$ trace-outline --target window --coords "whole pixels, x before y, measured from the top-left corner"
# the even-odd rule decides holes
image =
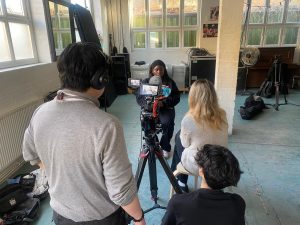
[[[251,0],[249,6],[250,8],[249,21],[246,21],[247,30],[245,34],[246,38],[246,42],[245,45],[262,46],[278,46],[293,45],[297,45],[298,36],[300,24],[300,0],[291,0],[287,1],[283,0]],[[244,15],[247,11],[248,5],[246,3],[244,9]],[[246,18],[246,15],[243,17]]]
[[[0,44],[1,48],[0,55],[0,68],[4,68],[29,64],[37,62],[36,51],[34,43],[34,39],[32,26],[32,22],[29,8],[28,1],[22,0],[0,0]]]
[[[131,10],[132,8],[132,19],[131,23],[132,39],[134,49],[167,49],[174,48],[195,47],[197,43],[199,24],[199,7],[198,0],[133,0]]]
[[[56,54],[56,56],[60,55],[64,48],[68,46],[72,42],[72,38],[71,31],[69,13],[69,9],[67,6],[59,4],[49,1],[49,5],[51,21],[53,33],[54,42]]]

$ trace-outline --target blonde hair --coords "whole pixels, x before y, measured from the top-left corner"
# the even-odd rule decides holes
[[[189,114],[194,118],[197,123],[205,122],[211,127],[217,129],[221,129],[222,124],[227,124],[226,115],[225,111],[219,107],[217,96],[216,92],[212,83],[205,79],[199,79],[192,84],[189,94],[188,100],[189,106],[189,111],[186,113]]]

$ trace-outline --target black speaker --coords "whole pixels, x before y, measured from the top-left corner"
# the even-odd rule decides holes
[[[117,95],[114,84],[113,84],[112,80],[109,80],[105,88],[105,90],[103,94],[99,99],[100,105],[100,107],[110,107],[110,106],[113,102],[116,99]]]
[[[214,83],[215,79],[215,70],[216,58],[214,57],[190,57],[190,86],[195,80],[200,79],[206,79]]]
[[[111,57],[112,61],[112,67],[111,65],[112,72],[113,82],[115,86],[117,94],[120,95],[127,94],[127,82],[128,82],[127,78],[127,74],[125,61],[125,57],[123,56],[113,56]]]
[[[125,67],[126,70],[127,78],[130,78],[131,77],[130,62],[130,58],[129,53],[118,53],[117,56],[124,56],[125,60],[125,65],[126,69]]]

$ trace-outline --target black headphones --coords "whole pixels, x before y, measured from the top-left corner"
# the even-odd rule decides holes
[[[99,51],[105,60],[105,64],[104,68],[95,72],[90,81],[91,86],[96,89],[99,90],[107,86],[109,82],[109,78],[108,73],[110,62],[109,63],[109,59],[100,49]]]

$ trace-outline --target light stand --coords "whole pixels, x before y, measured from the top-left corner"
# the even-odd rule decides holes
[[[285,90],[282,90],[284,97],[285,103],[279,104],[279,98],[280,90],[280,86],[282,86],[284,85],[281,85],[282,73],[281,75],[282,70],[281,69],[282,63],[280,61],[278,56],[275,56],[275,59],[273,63],[274,63],[275,67],[274,79],[275,91],[275,104],[273,106],[275,110],[279,111],[279,106],[282,105],[286,105],[287,103],[286,95]]]

